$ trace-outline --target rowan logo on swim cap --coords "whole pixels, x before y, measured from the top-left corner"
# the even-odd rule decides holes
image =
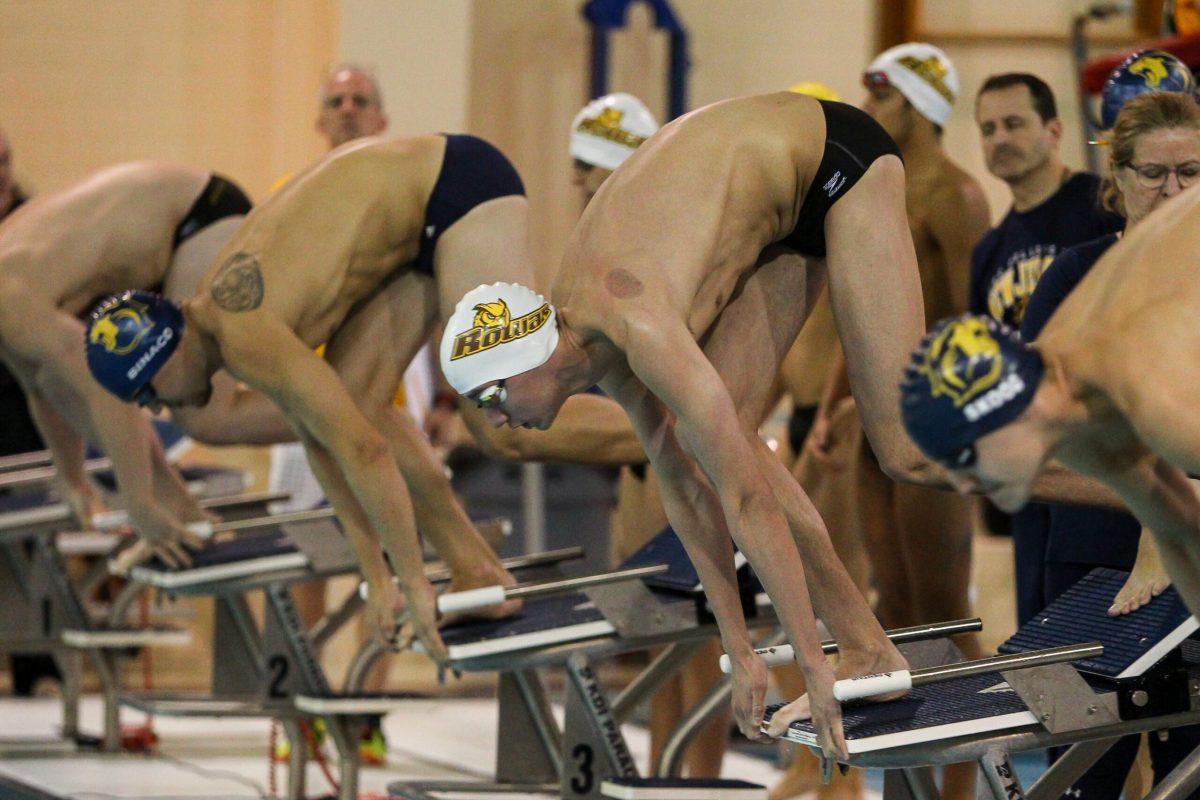
[[[1043,364],[1037,352],[1023,343],[1015,332],[987,316],[964,315],[940,322],[923,340],[914,352],[901,384],[901,411],[904,424],[911,437],[926,455],[935,460],[946,461],[983,436],[1004,426],[1018,417],[1030,403],[1043,374]]]
[[[156,293],[132,290],[105,298],[91,313],[85,337],[86,359],[91,372],[98,382],[113,394],[125,401],[132,400],[153,377],[174,351],[182,337],[184,322],[182,314],[177,306]]]
[[[1180,92],[1194,95],[1198,89],[1195,79],[1188,66],[1175,56],[1160,50],[1144,50],[1132,54],[1116,67],[1107,80],[1102,93],[1101,108],[1101,122],[1104,129],[1112,128],[1121,109],[1130,99],[1148,92]]]
[[[895,87],[918,112],[937,125],[944,126],[959,92],[959,81],[955,67],[943,51],[930,44],[915,42],[898,45],[884,51],[871,64],[862,77],[868,88]]]
[[[637,98],[625,93],[613,93],[593,100],[577,114],[572,124],[569,150],[572,157],[586,163],[613,171],[636,150],[644,141],[658,130],[658,123],[645,105]]]
[[[538,367],[547,361],[559,342],[555,308],[540,295],[525,286],[511,283],[482,284],[467,293],[459,302],[445,329],[440,346],[440,362],[447,380],[458,393],[465,395],[484,384],[506,379]]]

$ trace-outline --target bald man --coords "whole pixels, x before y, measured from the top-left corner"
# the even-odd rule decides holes
[[[102,170],[61,191],[31,200],[0,224],[0,355],[21,383],[37,425],[57,467],[57,484],[79,523],[86,526],[98,505],[83,470],[85,440],[97,446],[111,459],[120,493],[134,527],[169,564],[188,560],[181,543],[194,539],[185,524],[205,517],[167,462],[146,415],[106,394],[90,379],[80,344],[84,328],[79,318],[97,297],[124,287],[157,288],[176,297],[191,292],[203,271],[250,209],[250,201],[234,183],[203,169],[143,161]]]
[[[388,118],[384,112],[382,94],[375,77],[361,67],[351,64],[343,64],[331,69],[321,90],[320,107],[315,127],[328,141],[331,149],[359,138],[380,134],[387,128]]]

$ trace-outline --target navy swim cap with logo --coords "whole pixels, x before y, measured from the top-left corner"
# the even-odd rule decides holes
[[[158,294],[136,290],[130,290],[105,298],[91,313],[85,337],[86,357],[89,369],[98,382],[110,392],[125,401],[134,400],[176,349],[183,334],[184,320],[181,311],[175,304]]]
[[[1044,373],[1041,357],[1012,330],[987,316],[964,315],[941,321],[927,334],[914,352],[901,384],[901,412],[904,426],[918,447],[930,458],[942,462],[951,461],[978,439],[1010,423],[1028,407]]]

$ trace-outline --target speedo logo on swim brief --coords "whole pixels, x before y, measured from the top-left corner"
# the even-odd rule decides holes
[[[100,344],[107,352],[119,355],[124,355],[134,350],[154,326],[154,322],[146,315],[146,306],[131,300],[127,306],[106,313],[92,322],[88,336],[90,344]]]
[[[492,302],[478,304],[474,308],[473,328],[455,335],[449,360],[454,361],[530,335],[545,325],[552,312],[548,302],[533,311],[513,320],[509,310],[503,299]]]
[[[976,397],[992,388],[999,380],[1003,364],[999,344],[993,337],[985,322],[979,319],[973,318],[949,323],[928,346],[920,371],[929,380],[932,397],[943,395],[950,397],[956,407],[962,407]],[[955,367],[965,361],[968,367],[960,372]]]
[[[843,187],[846,182],[847,178],[841,174],[840,169],[833,174],[833,176],[821,187],[827,194],[831,198]]]
[[[898,63],[914,73],[931,86],[949,103],[954,103],[954,95],[944,82],[948,72],[947,66],[939,58],[932,56],[922,59],[917,58],[911,54],[898,58]]]
[[[990,413],[998,409],[1025,390],[1026,385],[1021,377],[1015,373],[1011,373],[996,387],[977,399],[967,404],[963,410],[964,415],[969,422],[975,422]]]
[[[173,337],[174,333],[172,329],[168,327],[162,331],[147,351],[142,354],[133,365],[126,371],[126,378],[133,381],[138,375],[162,349],[170,342]]]
[[[625,112],[612,108],[606,108],[596,117],[584,119],[578,126],[579,131],[601,138],[612,141],[632,149],[636,149],[647,139],[619,126]]]

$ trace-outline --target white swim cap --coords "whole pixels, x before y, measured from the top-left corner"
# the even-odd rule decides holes
[[[886,76],[886,82],[902,93],[918,112],[939,126],[945,124],[959,91],[959,83],[956,70],[944,52],[935,46],[924,43],[907,43],[890,48],[878,56],[869,67],[864,77],[868,87],[879,82],[878,76]]]
[[[539,294],[520,284],[499,282],[479,286],[465,294],[458,303],[445,328],[440,345],[440,363],[447,380],[458,393],[463,395],[490,382],[509,378],[536,368],[546,362],[555,349],[559,338],[554,307]]]
[[[614,170],[637,149],[640,144],[659,129],[659,125],[647,107],[634,96],[624,93],[612,93],[591,101],[578,113],[572,123],[569,150],[571,157],[605,169]]]

